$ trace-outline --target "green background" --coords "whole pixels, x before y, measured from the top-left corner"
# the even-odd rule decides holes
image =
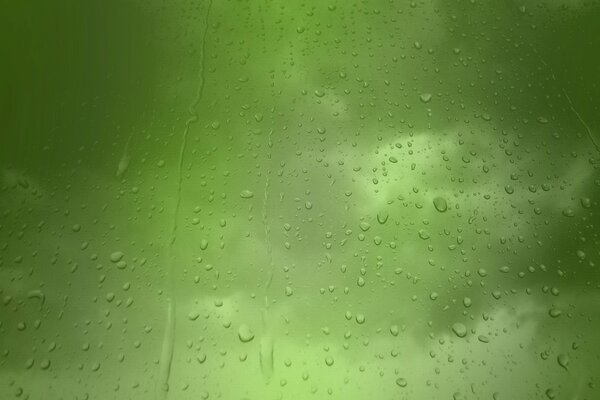
[[[600,111],[600,2],[580,0],[464,1],[108,0],[41,2],[27,0],[4,3],[0,22],[0,398],[59,399],[600,399],[599,279]]]

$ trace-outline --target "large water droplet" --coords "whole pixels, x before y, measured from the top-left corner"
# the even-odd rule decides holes
[[[446,211],[447,211],[447,204],[446,200],[442,197],[438,197],[435,197],[433,201],[434,206],[437,211],[442,213]]]
[[[246,343],[252,341],[254,338],[254,334],[249,327],[245,324],[241,324],[239,327],[238,332],[238,336],[241,342]]]

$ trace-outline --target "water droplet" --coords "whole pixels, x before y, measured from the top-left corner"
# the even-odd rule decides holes
[[[537,116],[537,121],[541,124],[547,124],[549,121],[546,117],[540,116],[538,118]]]
[[[124,253],[120,251],[114,251],[110,256],[110,261],[114,263],[121,261],[124,256]]]
[[[369,230],[371,226],[369,226],[371,225],[367,222],[364,221],[360,223],[360,229],[365,232]]]
[[[420,95],[420,99],[422,101],[420,102],[427,103],[431,101],[432,95],[429,93],[424,93]]]
[[[549,310],[549,313],[550,317],[554,318],[558,318],[562,313],[560,310],[553,308]]]
[[[238,336],[241,342],[246,343],[252,341],[254,338],[254,334],[249,327],[245,324],[241,324],[239,327],[238,332]]]
[[[245,199],[249,199],[253,197],[254,195],[252,191],[248,190],[242,190],[240,193],[240,197]]]
[[[566,370],[568,370],[568,364],[570,363],[570,359],[568,355],[563,353],[564,354],[559,354],[557,357],[557,361],[560,366]]]
[[[574,217],[575,214],[573,210],[569,208],[562,210],[562,215],[566,217]]]
[[[461,323],[456,323],[452,325],[452,330],[458,337],[463,338],[467,335],[467,329],[465,325]]]
[[[377,221],[381,224],[385,224],[387,221],[389,216],[387,212],[379,212],[377,215]]]
[[[446,200],[442,197],[438,197],[435,197],[433,201],[434,206],[437,211],[442,213],[446,211],[447,211],[447,204]]]
[[[580,201],[583,208],[590,208],[592,204],[591,199],[587,197],[582,197]]]
[[[464,307],[469,308],[467,307],[471,307],[472,303],[472,302],[471,298],[467,297],[464,297],[463,299],[463,303]]]
[[[403,388],[407,386],[407,382],[405,378],[398,378],[397,380],[396,378],[396,383],[398,386]]]

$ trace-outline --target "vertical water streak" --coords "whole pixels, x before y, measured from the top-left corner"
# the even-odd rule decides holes
[[[205,63],[206,41],[210,11],[212,6],[212,0],[209,0],[205,17],[205,24],[201,44],[200,67],[198,76],[199,80],[199,84],[194,98],[188,109],[190,116],[186,122],[182,136],[178,161],[178,179],[176,197],[176,203],[173,216],[173,220],[168,249],[168,276],[169,296],[167,302],[167,314],[162,346],[161,351],[157,398],[163,400],[168,397],[171,368],[173,358],[176,329],[176,299],[174,295],[176,291],[173,271],[176,258],[174,254],[174,245],[176,241],[178,227],[179,211],[181,203],[183,180],[183,169],[184,157],[187,145],[187,139],[191,124],[197,122],[199,118],[196,109],[202,98],[205,82]]]
[[[133,135],[133,133],[131,133],[124,147],[122,155],[119,161],[116,173],[116,176],[119,180],[123,177],[129,166],[131,159],[129,148]]]
[[[273,277],[273,271],[274,267],[272,249],[272,245],[270,235],[270,228],[268,219],[267,210],[269,195],[271,169],[268,165],[265,173],[266,175],[263,193],[262,212],[262,223],[263,223],[268,264],[267,271],[267,277],[264,286],[264,307],[262,317],[264,335],[260,343],[260,348],[259,359],[261,371],[266,382],[269,382],[273,373],[274,365],[274,347],[273,340],[269,332],[268,319],[269,302],[268,293]],[[271,140],[273,130],[271,129],[268,134],[267,143],[268,148],[267,153],[267,158],[266,162],[270,164],[271,156],[271,149],[273,145]]]
[[[597,152],[600,152],[600,145],[596,141],[589,126],[581,116],[579,112],[575,108],[573,103],[570,97],[563,87],[560,88],[567,101],[570,109],[584,128],[589,139]],[[534,52],[539,55],[538,56],[541,62],[545,67],[549,69],[552,79],[556,83],[558,83],[554,73],[552,69],[538,53],[534,48]]]

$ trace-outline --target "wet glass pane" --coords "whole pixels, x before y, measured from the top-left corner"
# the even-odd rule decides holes
[[[0,399],[398,399],[600,399],[600,272],[600,73],[600,2],[593,0],[452,1],[126,0],[36,2],[25,0],[5,3],[0,19]]]

